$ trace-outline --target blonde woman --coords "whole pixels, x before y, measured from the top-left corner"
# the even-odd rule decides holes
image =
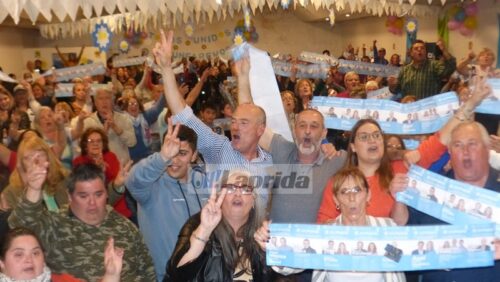
[[[30,163],[42,163],[46,162],[50,165],[48,167],[47,178],[43,186],[43,200],[48,210],[57,212],[63,205],[67,204],[68,200],[64,181],[69,173],[64,167],[46,143],[40,137],[34,136],[22,141],[17,151],[16,168],[12,173],[9,179],[9,184],[2,193],[7,201],[9,206],[13,208],[16,206],[25,189],[25,185],[22,180],[22,176]]]

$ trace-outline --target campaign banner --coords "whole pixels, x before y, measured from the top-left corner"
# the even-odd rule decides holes
[[[377,121],[385,133],[394,134],[426,134],[436,132],[447,122],[454,112],[459,107],[458,98],[454,92],[448,92],[414,102],[415,103],[403,104],[389,100],[375,99],[351,99],[332,97],[315,96],[311,103],[311,107],[318,110],[324,115],[326,127],[328,128],[344,130],[350,130],[358,120],[365,118],[371,118]]]
[[[418,210],[448,223],[460,225],[464,224],[491,223],[495,224],[496,236],[500,236],[500,193],[451,179],[445,177],[414,165],[408,171],[409,185],[405,191],[397,193],[397,201],[401,202]]]
[[[490,85],[491,85],[493,92],[492,94],[485,98],[482,102],[475,110],[475,112],[499,115],[500,113],[500,79],[496,78],[492,79],[487,80]]]
[[[494,228],[492,224],[422,226],[391,227],[367,226],[345,226],[301,224],[270,224],[270,230],[271,239],[266,248],[266,259],[267,265],[307,269],[316,269],[336,271],[362,271],[367,272],[400,271],[479,267],[494,265],[493,244]]]
[[[296,77],[301,78],[326,79],[330,66],[327,64],[295,64],[295,66],[297,69]],[[278,59],[273,59],[271,60],[274,73],[277,75],[288,77],[290,77],[292,72],[293,63],[286,61]]]
[[[336,66],[339,64],[339,60],[337,58],[323,54],[316,53],[304,51],[299,54],[298,58],[299,60],[311,63],[318,64],[327,64],[331,66]]]
[[[12,78],[5,73],[1,71],[0,72],[0,81],[3,81],[13,83],[18,83],[18,81]]]
[[[352,71],[356,72],[358,74],[377,76],[381,77],[398,76],[400,69],[401,68],[388,65],[375,64],[371,63],[357,61],[345,60],[340,59],[338,67],[340,72],[345,73]]]
[[[395,95],[390,92],[389,87],[385,87],[380,89],[368,92],[367,95],[367,99],[384,99],[389,100]]]
[[[100,63],[95,63],[91,64],[77,66],[59,69],[55,69],[54,72],[56,77],[56,81],[59,82],[64,81],[68,81],[74,78],[81,78],[85,76],[91,76],[104,74],[106,71],[104,64]]]
[[[74,83],[58,83],[56,88],[55,91],[55,97],[58,98],[73,97],[73,91]],[[111,87],[107,84],[91,84],[90,86],[92,90],[90,94],[94,94],[98,89],[108,89]]]
[[[353,71],[359,74],[384,77],[392,76],[396,76],[399,74],[400,68],[395,66],[376,64],[370,63],[350,60],[338,59],[334,57],[326,55],[309,52],[301,52],[298,58],[303,61],[318,64],[327,64],[331,66],[336,66],[340,72],[345,73]]]
[[[124,67],[137,65],[141,65],[146,61],[147,57],[145,56],[141,56],[141,57],[121,58],[115,57],[113,60],[112,65],[113,63],[113,68]]]

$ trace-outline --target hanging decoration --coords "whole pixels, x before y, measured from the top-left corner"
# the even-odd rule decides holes
[[[194,32],[194,28],[192,23],[190,22],[185,26],[184,31],[187,37],[191,38],[193,36]]]
[[[417,37],[418,26],[418,22],[416,18],[408,18],[405,25],[406,37],[406,50],[410,50],[411,47],[414,42],[416,41]]]
[[[95,25],[94,32],[92,33],[92,37],[94,46],[98,48],[101,52],[106,52],[109,48],[111,44],[112,36],[112,34],[107,24],[103,23],[100,23]]]
[[[385,24],[387,28],[387,31],[395,35],[403,35],[404,19],[403,17],[392,16],[388,16],[386,20]]]
[[[144,39],[148,38],[148,33],[144,31],[136,31],[132,28],[133,24],[132,22],[131,27],[129,27],[124,33],[124,37],[127,42],[131,45],[133,45],[137,46],[142,44],[144,40]]]
[[[248,29],[245,25],[245,20],[239,20],[234,30],[234,36],[233,41],[234,41],[236,45],[236,40],[240,40],[239,38],[237,39],[238,36],[242,38],[240,39],[246,42],[252,43],[256,43],[258,40],[259,36],[254,25],[252,20],[249,20],[250,24]]]
[[[291,1],[292,0],[280,0],[280,1],[282,8],[286,10],[287,8],[288,10],[289,5]]]
[[[41,14],[49,24],[38,24],[42,36],[49,38],[59,38],[73,36],[81,36],[92,33],[95,24],[103,22],[107,24],[111,31],[115,33],[122,33],[132,29],[133,31],[156,30],[161,26],[184,26],[191,19],[196,19],[196,23],[208,23],[236,15],[247,6],[251,8],[254,15],[257,11],[284,9],[296,9],[313,5],[316,10],[320,7],[332,7],[338,11],[349,9],[356,11],[363,11],[370,15],[380,16],[387,15],[403,15],[417,17],[437,16],[441,10],[421,1],[417,4],[413,1],[393,1],[341,0],[336,1],[328,0],[242,0],[222,1],[220,5],[214,5],[214,1],[195,1],[200,5],[190,5],[186,3],[194,1],[168,0],[141,0],[138,6],[135,1],[127,0],[106,0],[104,9],[101,1],[71,1],[76,3],[69,9],[60,6],[60,1],[42,1],[43,5],[32,5],[32,2],[38,2],[42,0],[0,0],[0,23],[9,16],[16,22],[20,19],[21,13],[28,10],[31,12],[30,19],[40,19]],[[67,16],[75,21],[58,22],[58,20]],[[79,10],[84,11],[80,16],[76,15]],[[116,10],[117,14],[109,14]],[[137,37],[136,41],[141,41]]]
[[[330,8],[329,16],[328,20],[329,19],[330,26],[332,26],[332,28],[335,24],[335,13],[333,7],[331,10]]]
[[[449,29],[447,24],[448,22],[448,17],[445,13],[445,15],[438,18],[438,36],[444,43],[447,48],[449,47]]]
[[[461,35],[469,37],[473,35],[477,27],[477,19],[478,7],[476,2],[463,5],[456,5],[449,9],[447,13],[448,19],[447,27],[452,31],[458,30]]]
[[[130,44],[125,40],[121,40],[123,41],[120,41],[119,45],[119,49],[122,54],[126,54],[128,53],[130,48]]]

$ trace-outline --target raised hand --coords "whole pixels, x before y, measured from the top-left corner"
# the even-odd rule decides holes
[[[41,191],[44,183],[47,177],[48,170],[49,164],[46,159],[46,158],[41,155],[46,153],[38,151],[36,153],[28,157],[28,160],[23,161],[17,163],[17,169],[24,184],[29,190]]]
[[[92,160],[96,166],[100,167],[105,172],[106,164],[103,157],[102,151],[95,154],[89,155],[89,156]]]
[[[201,220],[200,227],[203,234],[198,234],[198,236],[206,236],[205,238],[209,237],[209,236],[221,220],[222,216],[222,212],[221,207],[227,190],[223,188],[218,196],[215,187],[213,185],[210,197],[201,212]]]
[[[268,220],[264,221],[263,222],[261,226],[254,234],[254,238],[263,251],[267,250],[266,249],[266,245],[270,238],[269,223],[270,225],[271,221],[266,221]]]
[[[78,116],[78,121],[82,121],[89,117],[92,114],[85,111],[86,110],[81,110]]]
[[[121,166],[120,170],[115,179],[113,182],[113,184],[115,187],[119,187],[123,186],[125,182],[128,177],[128,175],[133,164],[133,161],[131,160],[130,159],[127,163],[122,166]]]
[[[182,83],[178,88],[180,93],[182,97],[185,97],[189,92],[189,85],[185,83]]]
[[[341,155],[341,152],[336,150],[335,145],[334,147],[332,143],[328,143],[324,144],[321,144],[321,149],[326,158],[331,159],[332,159]]]
[[[490,135],[490,148],[498,153],[500,153],[500,137],[495,135]]]
[[[244,57],[235,62],[235,68],[236,74],[239,78],[239,76],[243,76],[247,77],[249,75],[250,69],[250,61],[248,56],[242,56]]]
[[[115,248],[114,244],[114,240],[111,236],[108,240],[104,253],[104,262],[105,274],[102,280],[102,282],[120,281],[120,274],[122,269],[123,263],[124,250],[121,248]]]
[[[158,65],[163,68],[171,67],[172,60],[173,40],[173,31],[169,31],[167,35],[166,36],[163,30],[160,31],[160,33],[161,38],[159,43],[158,41],[153,49],[153,53],[155,57],[155,60]]]
[[[492,93],[492,89],[491,87],[487,82],[487,78],[485,77],[480,77],[476,76],[473,83],[471,97],[466,103],[467,109],[465,110],[468,110],[472,112],[483,100]],[[489,71],[488,69],[487,72]]]
[[[173,123],[171,118],[169,118],[168,122],[168,126],[167,133],[165,136],[163,144],[161,148],[160,154],[164,160],[170,160],[176,156],[179,152],[180,148],[180,140],[178,137],[178,133],[181,125],[180,124],[176,124],[174,130],[173,125]]]
[[[406,174],[398,173],[393,177],[393,178],[390,184],[389,190],[394,198],[396,197],[396,193],[399,192],[404,191],[408,185],[409,183],[409,179],[407,175]]]

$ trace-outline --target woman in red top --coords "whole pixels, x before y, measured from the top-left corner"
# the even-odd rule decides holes
[[[395,201],[395,192],[390,189],[391,183],[394,177],[403,177],[395,174],[407,173],[407,168],[402,160],[397,160],[391,161],[388,155],[383,133],[381,127],[375,120],[369,119],[362,119],[356,123],[351,132],[349,143],[346,163],[345,167],[355,166],[359,168],[364,174],[368,182],[370,190],[372,195],[367,208],[367,214],[377,217],[391,217],[398,225],[405,225],[408,219],[408,212],[407,207],[403,204]],[[437,133],[423,141],[415,153],[418,157],[417,165],[427,168],[443,154],[447,150],[446,145],[451,131],[461,120],[452,117],[444,127]],[[324,190],[323,197],[318,213],[317,222],[322,223],[333,221],[340,213],[336,208],[332,195],[331,188],[333,184],[330,179]]]
[[[117,177],[120,171],[121,166],[117,157],[113,152],[109,151],[108,142],[108,138],[105,132],[99,128],[88,128],[82,135],[80,141],[81,155],[73,160],[73,167],[83,164],[90,163],[96,164],[102,168],[105,174],[106,186],[111,185],[114,187],[119,187],[123,185],[123,183],[116,183]],[[132,215],[132,213],[126,204],[124,195],[122,195],[121,195],[113,205],[116,211],[128,218]],[[123,194],[123,191],[114,191],[120,194]],[[118,180],[118,182],[122,182],[122,180]]]

